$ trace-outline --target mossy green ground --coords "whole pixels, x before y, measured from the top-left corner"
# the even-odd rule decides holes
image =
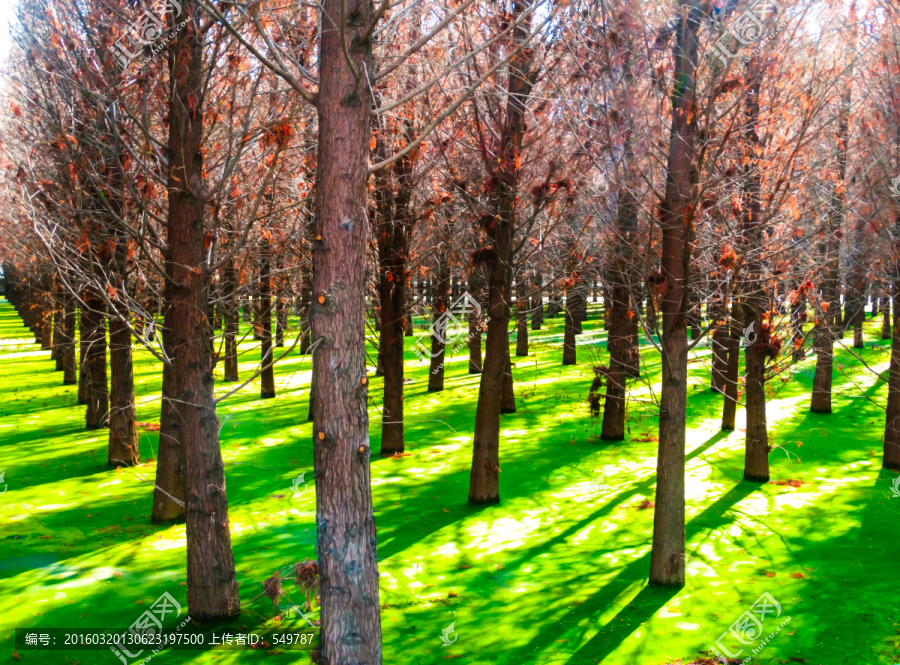
[[[435,663],[454,658],[465,663],[655,664],[698,658],[766,591],[782,605],[782,617],[763,622],[766,635],[788,616],[792,619],[751,662],[887,663],[900,661],[900,540],[897,535],[900,500],[892,500],[893,475],[880,469],[886,385],[868,374],[835,375],[834,413],[827,416],[808,413],[813,356],[770,386],[768,413],[773,481],[800,480],[801,486],[743,483],[743,410],[735,433],[719,433],[721,397],[708,392],[710,349],[703,344],[691,352],[687,455],[687,585],[679,590],[647,587],[653,512],[655,484],[659,355],[645,344],[642,382],[634,382],[626,442],[602,443],[585,401],[592,376],[590,362],[606,357],[604,333],[593,308],[579,347],[579,366],[561,366],[561,316],[532,335],[531,356],[515,359],[517,414],[502,417],[501,504],[478,509],[466,503],[478,377],[469,375],[463,355],[449,361],[445,392],[427,393],[427,366],[413,357],[407,337],[406,457],[372,460],[372,482],[378,532],[384,662],[391,665]],[[149,525],[154,461],[118,472],[105,468],[107,431],[87,432],[74,387],[63,387],[48,353],[40,351],[7,302],[0,300],[0,463],[8,489],[0,503],[0,662],[115,664],[109,651],[20,651],[21,662],[12,660],[14,627],[126,629],[163,591],[186,603],[184,527]],[[296,496],[291,484],[303,471],[312,476],[311,424],[306,421],[310,360],[294,352],[277,366],[278,398],[260,401],[258,382],[219,405],[232,534],[245,624],[274,623],[271,602],[258,596],[266,576],[315,554],[313,483]],[[141,349],[135,355],[138,421],[159,422],[161,364]],[[307,653],[165,651],[155,658],[168,663],[307,662]],[[883,372],[890,353],[874,320],[867,324],[866,362]],[[381,379],[372,378],[370,396],[372,450],[379,450]],[[242,345],[241,373],[250,374],[259,351],[249,340]],[[157,432],[141,435],[141,458],[156,458]],[[846,370],[861,366],[839,347],[836,360]],[[746,657],[751,649],[729,636],[722,644]],[[292,603],[303,601],[291,580],[283,586]],[[442,647],[441,632],[452,623],[454,644]]]

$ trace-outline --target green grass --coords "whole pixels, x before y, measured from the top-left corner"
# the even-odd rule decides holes
[[[466,503],[478,376],[468,376],[466,356],[450,359],[444,393],[427,394],[427,365],[415,359],[407,340],[406,457],[372,460],[372,481],[378,531],[384,662],[395,665],[444,662],[516,665],[527,663],[646,665],[696,659],[766,591],[781,604],[782,618],[764,620],[766,635],[788,615],[792,619],[758,655],[758,663],[786,662],[794,656],[812,664],[900,662],[900,593],[897,582],[900,547],[896,534],[900,501],[891,500],[894,475],[880,470],[886,386],[863,374],[836,375],[833,415],[808,413],[813,356],[772,385],[768,411],[773,481],[801,480],[801,486],[743,483],[743,411],[739,409],[737,432],[718,432],[722,397],[708,392],[710,348],[702,344],[691,353],[687,469],[687,584],[681,591],[647,587],[654,508],[641,505],[654,497],[658,419],[652,399],[660,390],[660,356],[645,344],[642,382],[634,382],[626,442],[600,443],[586,401],[593,359],[606,357],[604,334],[593,306],[579,349],[579,366],[561,367],[562,316],[534,334],[530,357],[515,359],[517,413],[502,418],[501,504],[475,509]],[[0,300],[0,465],[9,489],[0,501],[0,662],[117,664],[107,651],[20,651],[21,661],[12,659],[14,627],[126,629],[164,591],[186,605],[184,528],[149,525],[154,461],[117,472],[105,468],[107,431],[87,432],[74,387],[65,387],[47,352],[41,352],[7,303]],[[312,472],[312,426],[307,420],[310,360],[294,352],[276,367],[278,399],[260,401],[257,381],[219,406],[232,535],[244,612],[240,625],[275,624],[270,601],[257,597],[268,575],[315,554],[313,489],[294,497],[290,484],[302,472]],[[307,663],[306,653],[218,650],[165,652],[156,658],[165,663]],[[135,355],[138,421],[159,421],[161,364],[141,349]],[[372,378],[369,410],[373,451],[379,450],[381,380]],[[861,352],[868,364],[887,369],[889,341]],[[249,340],[241,346],[241,374],[248,377],[259,356]],[[143,432],[141,458],[156,457],[158,433]],[[858,368],[847,350],[837,349],[837,361],[843,368]],[[457,641],[444,648],[439,635],[453,622]],[[291,580],[283,585],[292,603],[303,601]],[[877,339],[879,324],[867,322],[867,343]],[[736,653],[738,640],[726,637],[725,646]]]

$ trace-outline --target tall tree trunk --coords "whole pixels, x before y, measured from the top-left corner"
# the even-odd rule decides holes
[[[891,308],[890,287],[884,289],[881,301],[882,325],[881,336],[881,340],[892,339],[891,332]]]
[[[686,316],[688,304],[692,217],[696,172],[694,147],[698,114],[695,110],[695,79],[701,9],[699,0],[693,0],[684,6],[680,25],[676,34],[672,124],[668,159],[665,197],[662,208],[662,270],[667,288],[662,300],[662,376],[656,494],[650,577],[651,585],[683,586],[685,579],[685,443],[687,384],[687,339]]]
[[[741,227],[744,261],[742,293],[744,297],[742,307],[745,330],[752,326],[757,335],[745,349],[747,426],[746,430],[744,480],[755,482],[769,482],[769,473],[765,383],[765,360],[770,347],[772,333],[770,321],[763,321],[763,313],[766,308],[762,252],[762,230],[760,187],[762,165],[758,156],[760,139],[757,132],[759,117],[759,97],[762,73],[758,58],[753,56],[747,66],[747,90],[745,100],[745,124],[743,130],[746,149],[744,162],[746,171],[744,186]]]
[[[372,503],[368,428],[365,341],[366,246],[368,230],[366,215],[372,97],[365,78],[372,70],[370,42],[360,42],[361,33],[372,19],[373,4],[359,0],[324,0],[322,26],[328,25],[320,40],[318,111],[319,123],[316,222],[321,241],[313,251],[313,300],[311,314],[311,334],[315,345],[313,371],[316,396],[313,402],[318,549],[318,562],[321,579],[321,624],[319,662],[323,665],[382,664],[376,532]],[[350,70],[342,52],[342,40],[347,46],[355,71]],[[344,25],[343,16],[352,17],[353,25]]]
[[[721,431],[734,431],[736,426],[736,413],[738,398],[741,341],[742,335],[742,315],[737,285],[735,281],[732,292],[732,305],[730,319],[729,334],[726,340],[727,352],[727,362],[724,386],[724,396]]]
[[[835,186],[832,196],[831,208],[826,217],[826,227],[819,245],[825,277],[822,281],[821,305],[816,307],[815,346],[817,356],[810,411],[816,413],[830,414],[832,410],[833,345],[842,324],[839,320],[841,306],[839,276],[839,241],[838,236],[843,218],[844,197],[843,184],[846,177],[846,148],[849,137],[850,87],[848,83],[841,95],[841,108],[838,121],[838,182]]]
[[[520,154],[525,126],[526,101],[530,95],[534,82],[531,67],[532,52],[523,48],[514,54],[509,64],[505,121],[500,134],[498,161],[492,168],[497,187],[494,196],[496,219],[493,235],[495,257],[490,266],[488,325],[484,365],[479,388],[468,501],[474,504],[499,503],[499,456],[500,418],[503,387],[507,385],[507,394],[511,393],[511,368],[508,337],[510,316],[509,299],[511,280]],[[512,35],[513,44],[523,43],[530,31],[531,15],[522,16],[522,12],[530,11],[531,0],[513,5],[510,21],[517,22]]]
[[[61,355],[63,363],[63,385],[74,385],[78,383],[75,349],[75,340],[76,334],[75,327],[76,319],[73,299],[67,293],[64,299],[64,310],[62,330],[63,338],[63,343],[61,351]]]
[[[204,199],[201,143],[204,102],[203,51],[199,23],[202,16],[196,0],[185,0],[183,12],[184,29],[176,33],[168,54],[169,73],[168,202],[167,234],[169,249],[166,265],[169,288],[166,316],[167,348],[173,369],[164,401],[176,424],[168,431],[181,443],[183,457],[184,503],[187,549],[187,600],[190,617],[199,622],[220,620],[241,614],[230,535],[227,498],[223,464],[219,444],[219,426],[214,398],[213,357],[207,314],[209,277],[204,257]],[[170,13],[170,28],[174,28],[175,15]]]
[[[573,293],[574,289],[569,289],[566,295],[563,350],[562,365],[573,365],[577,364],[576,336],[576,329],[575,314],[576,316],[575,298]]]
[[[888,383],[888,393],[883,450],[883,467],[895,471],[900,471],[900,320],[894,320],[893,328]],[[895,247],[895,252],[892,278],[894,299],[893,308],[894,313],[900,313],[900,290],[896,287],[900,279],[900,255]],[[900,231],[900,215],[896,215],[895,224],[895,233]]]
[[[274,398],[276,394],[274,375],[274,357],[272,339],[272,279],[271,275],[272,253],[271,242],[267,240],[262,240],[259,274],[259,289],[260,307],[259,330],[261,337],[261,399]]]
[[[86,326],[85,335],[87,347],[85,356],[87,391],[86,427],[91,430],[101,428],[108,424],[109,408],[109,398],[107,378],[107,356],[106,325],[103,300],[93,292],[88,292],[86,299],[87,309],[82,312]]]

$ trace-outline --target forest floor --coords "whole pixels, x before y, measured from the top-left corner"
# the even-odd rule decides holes
[[[845,348],[837,346],[833,414],[809,414],[813,355],[769,383],[768,415],[772,482],[761,486],[743,481],[743,410],[739,408],[737,432],[719,432],[722,397],[709,391],[710,348],[703,342],[690,353],[687,454],[687,584],[679,590],[648,587],[658,427],[653,399],[660,394],[660,355],[644,341],[641,380],[632,382],[627,441],[612,444],[599,441],[599,422],[590,418],[586,401],[593,363],[606,360],[605,336],[594,304],[579,340],[579,365],[562,367],[562,317],[547,321],[543,331],[531,333],[531,356],[514,359],[517,413],[502,417],[501,503],[480,509],[466,504],[478,382],[462,354],[449,360],[444,392],[427,393],[427,366],[412,355],[412,338],[407,338],[406,456],[372,459],[372,481],[378,536],[384,663],[394,665],[439,663],[452,658],[470,664],[653,665],[701,659],[731,626],[721,645],[744,660],[770,633],[775,633],[750,663],[900,663],[899,503],[891,489],[897,475],[880,470],[886,388]],[[64,386],[47,352],[41,352],[9,304],[0,300],[0,465],[8,490],[0,499],[0,662],[115,664],[118,658],[105,651],[13,651],[15,627],[124,630],[166,591],[186,609],[185,528],[148,523],[159,433],[142,428],[140,467],[106,469],[107,430],[87,432],[75,386]],[[286,578],[294,562],[316,558],[311,424],[307,420],[310,360],[295,351],[276,366],[278,398],[261,401],[257,381],[220,404],[221,444],[226,471],[232,539],[242,601],[241,627],[303,625],[289,610],[304,600],[291,579],[277,614],[262,592],[262,581],[279,569]],[[305,652],[212,650],[164,652],[156,658],[168,663],[309,662]],[[162,365],[143,349],[135,352],[138,421],[159,423]],[[882,373],[888,368],[890,341],[880,341],[880,322],[869,319],[862,359]],[[381,380],[369,374],[372,451],[380,450]],[[763,617],[761,640],[746,616],[765,592],[781,609]],[[253,340],[242,344],[241,374],[249,377],[259,358]]]

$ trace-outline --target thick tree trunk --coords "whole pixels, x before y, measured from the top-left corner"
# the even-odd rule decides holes
[[[259,276],[260,313],[259,318],[259,332],[261,336],[261,399],[274,398],[276,394],[274,375],[274,359],[272,339],[272,279],[271,274],[272,252],[270,240],[263,240],[261,251]]]
[[[760,187],[762,165],[758,157],[760,138],[757,133],[759,113],[759,95],[762,75],[757,57],[753,57],[747,65],[746,120],[743,130],[746,153],[744,161],[745,175],[741,226],[744,264],[742,293],[744,299],[742,312],[746,330],[753,329],[755,335],[745,351],[747,429],[746,427],[744,480],[755,482],[768,482],[769,476],[765,381],[765,360],[772,334],[768,321],[764,323],[762,315],[766,307],[762,255],[762,229]]]
[[[168,54],[169,66],[168,209],[167,232],[169,248],[166,264],[167,275],[166,344],[173,368],[164,397],[164,409],[168,409],[173,424],[168,433],[181,443],[183,457],[184,503],[187,549],[187,598],[190,617],[198,622],[215,621],[241,614],[231,542],[224,470],[219,444],[219,425],[215,405],[211,339],[207,315],[209,278],[204,258],[204,203],[201,143],[203,121],[203,50],[199,32],[200,10],[195,0],[185,0],[182,19],[188,23],[175,37]],[[176,17],[170,13],[170,28]]]
[[[502,377],[501,400],[501,414],[511,414],[516,412],[516,408],[511,358],[509,350],[509,341],[507,336],[507,342],[504,347],[506,354],[503,377]]]
[[[82,312],[85,322],[85,339],[87,346],[85,357],[87,391],[86,427],[92,430],[108,425],[109,407],[109,399],[107,377],[107,361],[106,322],[103,313],[104,303],[96,294],[88,293],[86,300],[88,308]]]
[[[63,385],[74,385],[78,383],[75,349],[75,341],[76,333],[75,329],[76,319],[73,299],[67,295],[64,301],[64,312],[62,329],[63,339],[61,354],[63,365]]]
[[[699,0],[693,0],[682,8],[684,13],[676,35],[672,125],[670,139],[665,197],[662,208],[662,271],[667,289],[662,299],[662,381],[654,523],[649,582],[653,585],[683,586],[685,579],[685,452],[688,351],[686,317],[688,305],[693,201],[696,173],[694,149],[697,117],[695,110],[695,80],[698,46],[698,33],[702,11]]]
[[[382,664],[376,532],[372,505],[368,427],[365,341],[366,245],[369,226],[366,216],[371,110],[373,102],[366,79],[355,78],[342,53],[342,31],[355,69],[363,78],[372,70],[369,42],[359,43],[360,32],[372,21],[373,4],[356,0],[324,0],[322,25],[335,26],[323,31],[320,44],[318,109],[319,121],[316,222],[321,241],[313,251],[313,300],[311,312],[311,335],[315,345],[313,371],[316,396],[313,402],[318,549],[318,562],[321,579],[321,623],[319,661],[322,665]],[[353,17],[353,25],[342,25],[343,16]]]
[[[135,413],[135,395],[131,338],[131,333],[114,311],[109,323],[110,361],[110,382],[111,380],[108,455],[108,463],[109,467],[132,466],[139,462],[138,437]],[[120,282],[118,288],[124,291],[124,283]],[[120,316],[127,316],[127,310],[123,310]]]

